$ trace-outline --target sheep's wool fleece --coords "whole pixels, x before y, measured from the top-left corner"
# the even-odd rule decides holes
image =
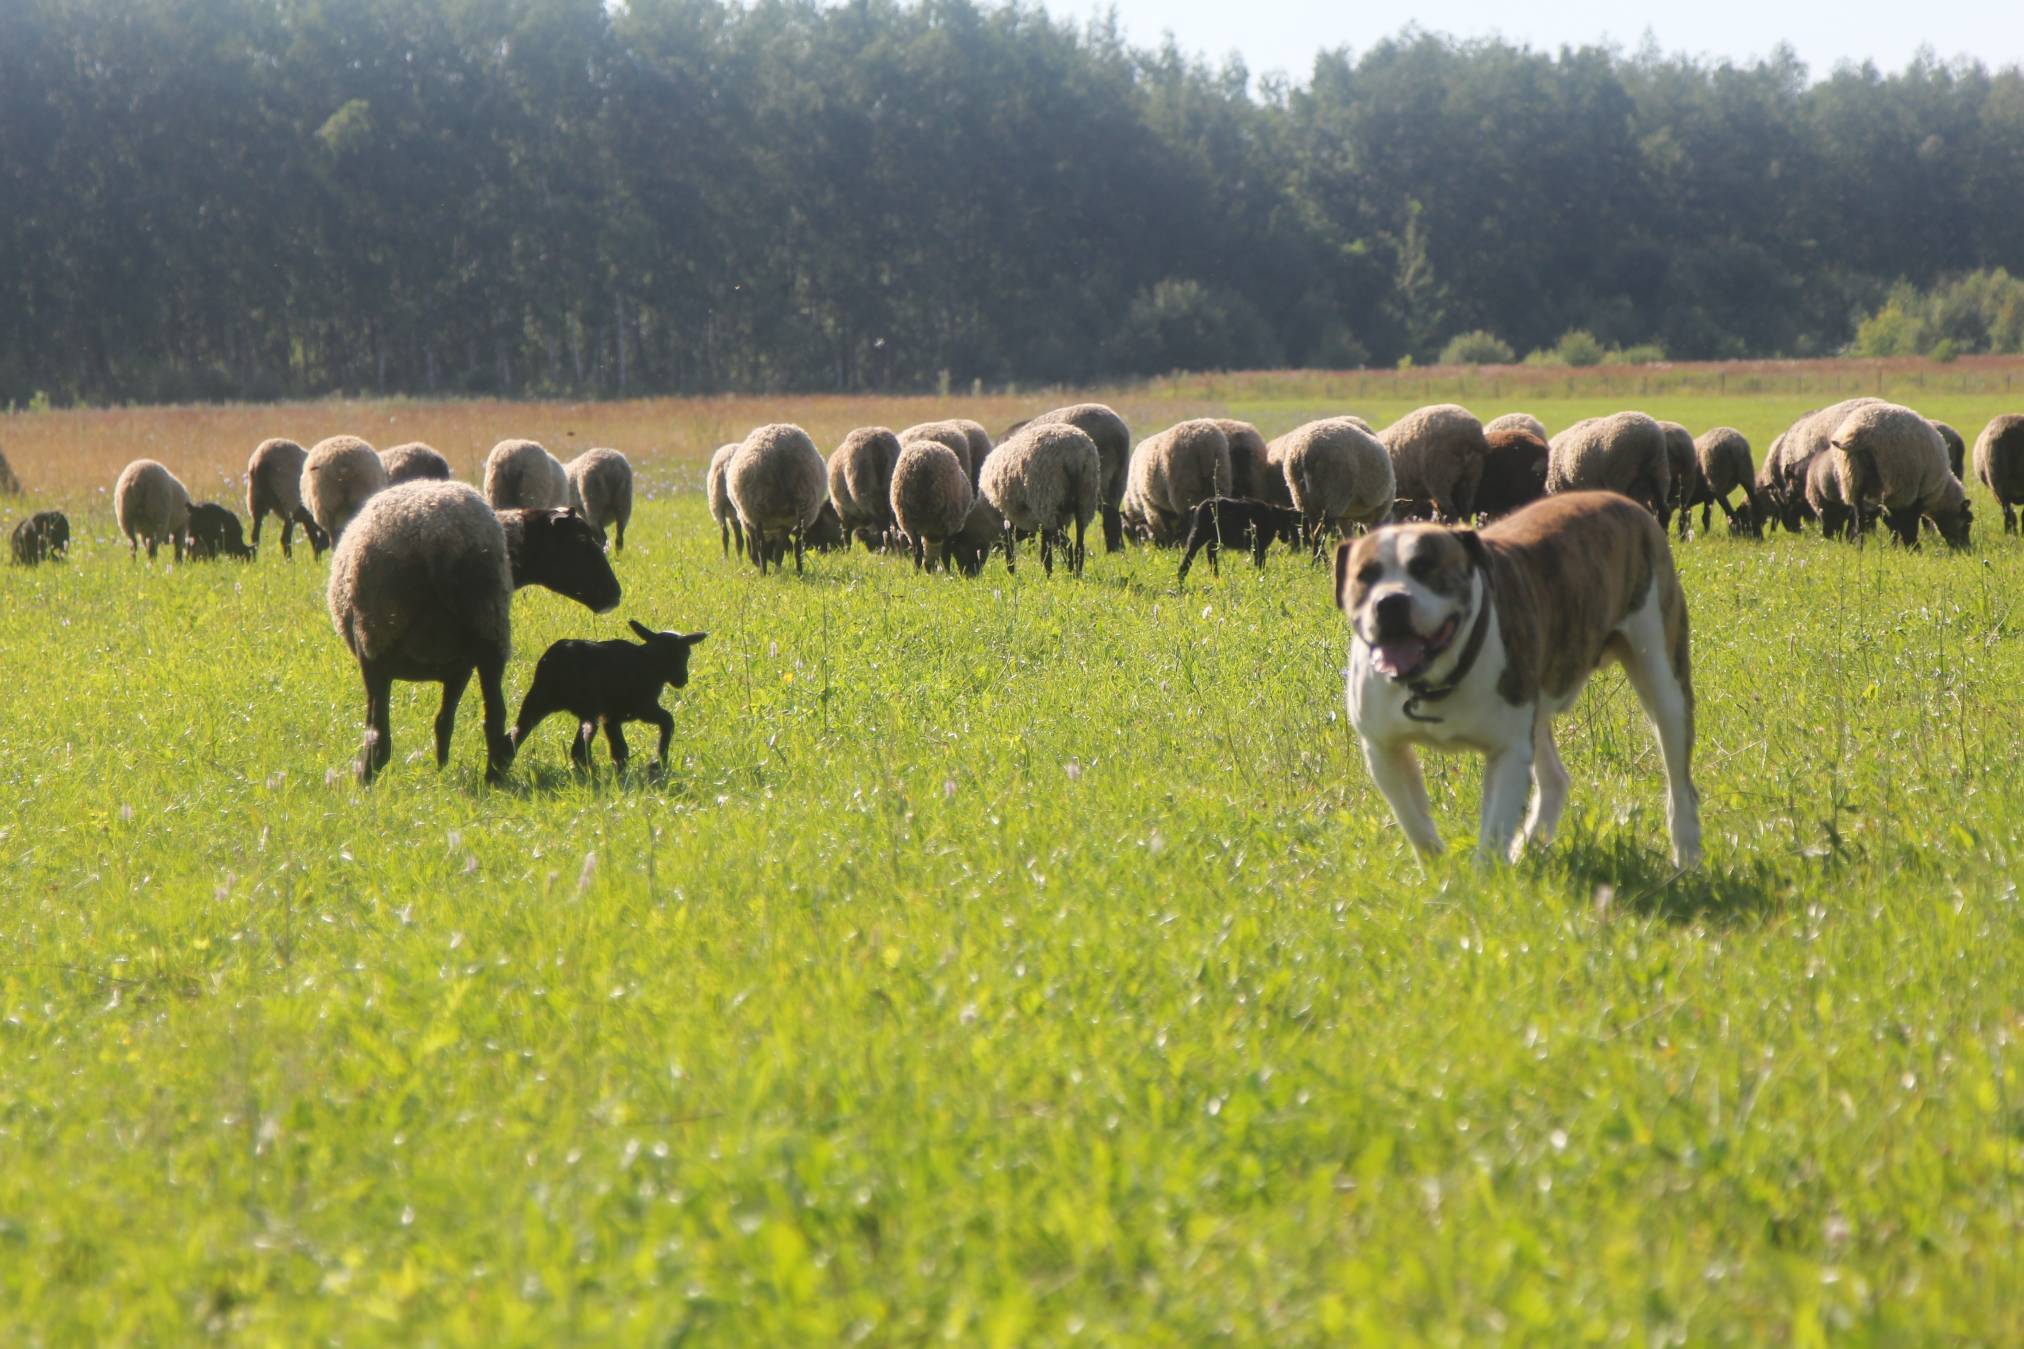
[[[1023,530],[1059,529],[1078,521],[1086,525],[1096,512],[1099,482],[1104,468],[1092,437],[1071,424],[1035,421],[997,447],[985,464],[981,477],[981,492],[1011,525]]]
[[[1948,466],[1945,442],[1930,422],[1908,407],[1878,402],[1857,408],[1844,419],[1831,438],[1843,500],[1853,505],[1857,500],[1851,458],[1867,457],[1874,463],[1879,485],[1878,498],[1887,510],[1935,511],[1958,502],[1963,491]]]
[[[811,439],[800,427],[785,423],[761,426],[750,433],[729,462],[726,473],[728,494],[746,528],[778,533],[813,523],[828,495],[827,465]]]
[[[179,534],[187,528],[190,504],[187,489],[166,467],[156,461],[145,459],[128,464],[115,483],[114,500],[116,520],[124,536],[160,539]]]
[[[478,491],[463,483],[424,481],[395,486],[370,497],[334,549],[327,595],[329,610],[337,632],[360,659],[386,658],[398,652],[424,657],[439,648],[447,659],[467,633],[489,640],[506,650],[510,640],[510,604],[513,587],[504,532],[496,513]],[[443,621],[453,616],[459,632]]]

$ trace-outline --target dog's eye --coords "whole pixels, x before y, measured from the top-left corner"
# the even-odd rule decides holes
[[[1368,587],[1377,583],[1382,574],[1382,568],[1380,564],[1373,562],[1365,565],[1358,573],[1356,578],[1359,585]]]
[[[1438,569],[1438,561],[1427,555],[1421,554],[1412,558],[1407,565],[1406,571],[1413,579],[1424,581],[1431,577]]]

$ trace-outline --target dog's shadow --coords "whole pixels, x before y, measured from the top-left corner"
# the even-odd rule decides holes
[[[1741,868],[1710,865],[1684,870],[1673,867],[1667,858],[1625,837],[1565,838],[1534,863],[1540,875],[1560,882],[1599,911],[1618,912],[1678,924],[1704,923],[1729,924],[1759,920],[1780,907],[1780,886],[1773,870],[1760,861]]]

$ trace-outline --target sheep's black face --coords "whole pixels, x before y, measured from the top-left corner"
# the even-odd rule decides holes
[[[570,508],[526,512],[525,582],[541,585],[574,600],[600,614],[616,608],[622,596],[620,584],[607,559],[599,531]]]
[[[1971,548],[1970,535],[1972,512],[1968,503],[1964,500],[1956,511],[1935,518],[1935,523],[1946,543],[1956,550],[1967,550]]]
[[[636,620],[630,620],[630,626],[660,662],[661,677],[670,686],[678,689],[686,686],[688,679],[688,660],[691,649],[708,637],[707,631],[686,635],[673,631],[658,631],[650,629]]]

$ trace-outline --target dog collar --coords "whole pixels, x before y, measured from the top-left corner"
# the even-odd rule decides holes
[[[1471,671],[1485,641],[1493,598],[1491,575],[1487,568],[1477,567],[1484,581],[1482,601],[1468,637],[1451,674],[1437,686],[1419,680],[1407,681],[1406,687],[1412,692],[1403,707],[1404,715],[1411,720],[1424,723],[1439,723],[1443,718],[1424,714],[1419,710],[1420,704],[1440,701],[1453,694]]]

